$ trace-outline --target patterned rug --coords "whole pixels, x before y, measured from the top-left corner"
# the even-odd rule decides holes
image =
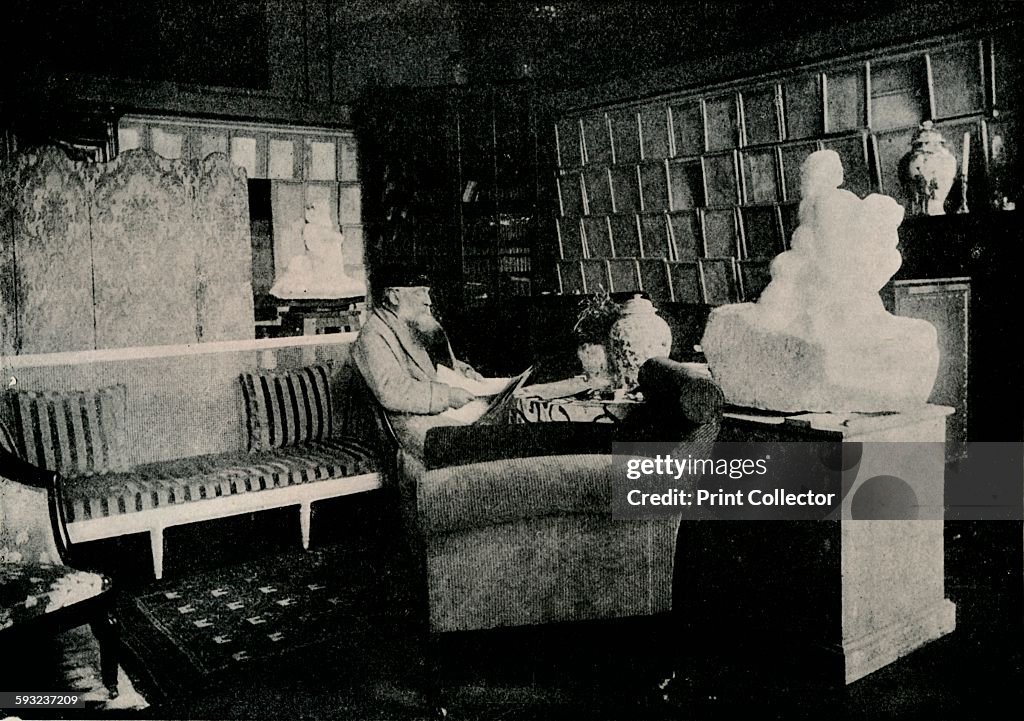
[[[371,631],[378,632],[382,616],[403,616],[395,610],[408,602],[393,571],[374,568],[374,554],[338,547],[327,547],[306,552],[299,551],[162,581],[122,600],[121,614],[124,644],[158,694],[166,696],[185,690],[231,682],[263,672],[287,672],[289,655],[316,650],[331,654],[343,653],[345,647],[363,643]]]

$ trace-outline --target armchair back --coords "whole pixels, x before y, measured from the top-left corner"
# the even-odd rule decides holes
[[[59,564],[65,563],[69,544],[63,508],[60,502],[60,475],[27,463],[16,454],[12,437],[6,426],[0,421],[0,562],[16,563],[23,562]]]

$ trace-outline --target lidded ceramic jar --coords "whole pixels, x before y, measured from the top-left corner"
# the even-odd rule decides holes
[[[618,388],[630,389],[637,386],[639,369],[651,357],[666,357],[670,355],[672,343],[671,330],[667,322],[658,315],[655,307],[644,293],[630,293],[620,301],[621,315],[612,326],[609,335],[609,353],[614,385]]]
[[[912,151],[904,157],[904,179],[914,198],[914,212],[918,214],[937,215],[945,214],[944,203],[953,185],[958,165],[957,159],[948,148],[942,134],[934,128],[931,121],[924,121],[911,142]]]

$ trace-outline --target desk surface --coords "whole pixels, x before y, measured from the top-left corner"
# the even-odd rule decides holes
[[[942,418],[956,412],[950,406],[924,405],[918,408],[896,412],[870,413],[785,413],[733,406],[726,406],[723,417],[731,425],[739,427],[790,429],[840,434],[846,436],[879,431]],[[643,405],[642,398],[625,398],[605,399],[580,397],[590,387],[581,375],[558,382],[525,387],[516,394],[516,402],[513,412],[517,422],[603,422],[612,423],[624,420],[632,412]],[[704,364],[689,364],[698,369],[707,370]]]

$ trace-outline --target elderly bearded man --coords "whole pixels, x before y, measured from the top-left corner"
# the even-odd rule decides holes
[[[462,407],[474,399],[474,395],[461,388],[437,381],[436,363],[440,362],[473,379],[481,379],[473,368],[455,358],[441,326],[433,315],[429,281],[425,276],[401,267],[387,267],[375,274],[375,285],[380,291],[377,305],[362,328],[352,350],[353,360],[368,386],[388,415],[402,448],[422,460],[426,433],[431,428],[441,425],[458,425],[457,421],[441,415],[445,410]],[[441,348],[432,358],[431,350]]]

